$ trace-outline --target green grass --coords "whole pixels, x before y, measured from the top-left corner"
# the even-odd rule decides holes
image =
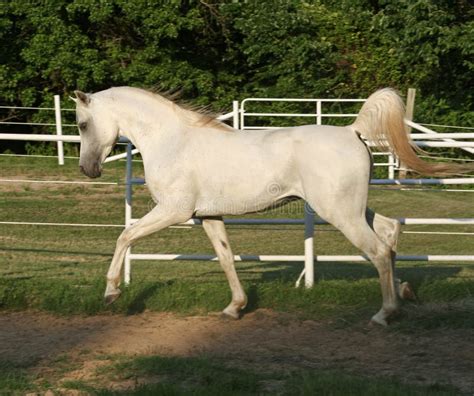
[[[174,312],[184,314],[204,314],[221,310],[230,300],[230,291],[225,281],[187,280],[161,281],[136,281],[126,288],[121,298],[111,306],[104,305],[102,298],[104,287],[103,278],[78,279],[73,282],[67,282],[63,279],[40,280],[31,278],[29,279],[0,279],[0,309],[38,309],[62,315],[83,314],[92,315],[102,313],[135,314],[150,310],[160,312]],[[293,282],[282,278],[270,280],[254,280],[246,283],[245,288],[249,298],[247,313],[259,308],[269,308],[279,311],[291,312],[303,319],[334,319],[341,324],[356,323],[362,319],[368,320],[380,307],[381,301],[378,279],[328,280],[320,281],[313,289],[295,288]],[[400,323],[408,323],[419,328],[474,328],[474,307],[472,296],[474,292],[474,280],[448,279],[423,280],[415,289],[421,302],[417,305],[409,304],[402,310],[402,319]],[[432,309],[433,303],[437,310]]]
[[[156,355],[135,357],[131,356],[111,355],[103,357],[109,360],[109,364],[96,369],[96,378],[100,382],[88,380],[71,380],[61,381],[60,390],[76,390],[92,395],[233,395],[269,395],[273,394],[286,395],[368,395],[413,396],[417,395],[436,396],[461,395],[457,389],[443,384],[433,384],[429,386],[406,384],[395,378],[370,378],[357,376],[334,370],[320,370],[298,369],[286,372],[237,368],[219,358],[203,357],[165,357]],[[33,391],[39,392],[58,388],[54,384],[28,371],[28,367],[17,366],[4,362],[0,363],[0,395],[12,395],[29,393]],[[111,390],[99,383],[118,383],[139,383],[132,391],[127,385],[121,390]],[[55,361],[50,367],[50,372],[67,372],[71,370],[63,361]]]
[[[369,379],[338,373],[330,373],[307,372],[298,374],[290,378],[287,395],[311,395],[322,394],[331,396],[342,395],[380,396],[378,395],[391,396],[404,395],[408,396],[449,395],[458,395],[460,392],[453,388],[441,385],[435,385],[426,387],[403,384],[396,380],[378,379]]]
[[[149,356],[134,357],[112,356],[112,363],[97,370],[103,384],[107,382],[119,383],[124,381],[140,383],[135,389],[111,390],[104,386],[87,380],[70,380],[61,382],[61,394],[68,391],[79,391],[85,394],[102,396],[123,395],[244,395],[313,395],[317,394],[332,395],[352,395],[425,396],[449,396],[460,395],[458,390],[449,386],[437,384],[429,386],[415,386],[411,384],[405,384],[395,379],[363,378],[331,370],[296,370],[284,373],[252,370],[232,367],[222,360],[204,357],[192,358]],[[0,394],[5,395],[23,394],[34,391],[39,392],[56,388],[51,383],[38,381],[36,375],[28,374],[25,368],[0,363]]]
[[[421,395],[446,396],[460,394],[456,389],[442,385],[422,386],[405,385],[394,379],[366,379],[333,371],[311,370],[295,371],[283,374],[265,373],[229,367],[224,362],[207,358],[187,358],[152,356],[133,358],[119,358],[119,362],[101,370],[101,374],[118,381],[122,380],[144,380],[149,383],[139,385],[135,390],[119,391],[112,391],[91,386],[83,382],[76,381],[63,384],[67,388],[85,391],[91,394],[104,395],[244,395],[260,394],[299,395],[313,395],[317,394],[332,395],[385,395],[394,396],[401,395],[410,396]]]
[[[230,297],[229,287],[217,262],[133,262],[133,283],[113,307],[105,307],[102,302],[105,275],[121,228],[95,228],[0,225],[0,309],[19,309],[34,308],[62,314],[94,314],[103,312],[134,313],[147,309],[188,314],[218,311],[225,306]],[[294,289],[294,282],[302,269],[302,263],[236,263],[237,268],[249,297],[248,311],[261,307],[291,311],[310,318],[350,317],[362,313],[367,316],[379,307],[381,300],[376,271],[371,264],[337,263],[319,263],[316,268],[319,283],[311,290]],[[124,220],[124,162],[106,165],[103,180],[120,182],[118,186],[12,184],[0,182],[0,221],[56,222],[122,224]],[[450,303],[473,299],[474,265],[470,263],[448,263],[398,263],[398,276],[414,285],[421,303]],[[369,206],[386,215],[396,217],[474,217],[471,193],[461,193],[384,190],[370,190]],[[303,228],[294,226],[233,226],[227,228],[235,254],[303,254]],[[77,172],[77,160],[67,160],[65,166],[59,167],[54,158],[18,158],[0,157],[1,178],[88,180]],[[167,229],[139,241],[133,248],[133,252],[188,253],[213,254],[210,244],[200,226],[189,229]],[[474,247],[472,234],[459,236],[402,234],[399,246],[399,254],[472,254]],[[337,230],[328,226],[316,227],[315,246],[316,254],[360,254]],[[252,217],[302,217],[302,203],[293,203],[280,209],[247,216]],[[134,216],[138,217],[148,211],[153,204],[144,186],[134,189]],[[405,226],[403,230],[449,230],[473,232],[470,226]],[[134,163],[135,176],[143,176],[142,164]]]
[[[23,394],[28,391],[36,390],[37,386],[34,383],[35,375],[28,374],[27,367],[0,360],[0,395]],[[31,363],[34,365],[35,361]]]
[[[121,298],[110,307],[103,304],[105,276],[121,228],[94,228],[0,225],[0,311],[34,309],[62,315],[93,315],[103,313],[131,315],[146,311],[171,312],[183,315],[205,314],[222,310],[230,300],[230,291],[220,265],[214,262],[133,262],[133,283],[123,290]],[[212,357],[186,358],[169,358],[161,356],[115,357],[112,364],[99,374],[121,379],[148,378],[150,382],[121,394],[144,395],[285,394],[310,395],[456,395],[458,391],[440,386],[420,387],[402,383],[396,379],[356,377],[343,372],[298,369],[293,372],[274,373],[228,366]],[[294,283],[302,269],[302,263],[261,263],[248,262],[235,264],[249,299],[247,313],[263,307],[285,312],[302,319],[323,320],[336,327],[356,328],[366,321],[381,307],[381,294],[376,271],[370,263],[317,263],[316,270],[318,282],[311,290],[294,288]],[[119,182],[117,186],[0,184],[0,221],[56,222],[122,224],[124,220],[124,163],[107,164],[103,180]],[[419,302],[405,304],[389,332],[420,334],[431,330],[474,329],[474,263],[418,263],[397,263],[398,277],[413,284]],[[474,217],[471,193],[425,192],[375,189],[370,191],[369,206],[383,214],[394,217]],[[235,226],[227,228],[235,254],[303,254],[303,228],[290,226]],[[195,227],[191,229],[168,229],[142,240],[133,248],[133,252],[188,253],[213,254],[212,249],[202,229]],[[67,160],[65,167],[58,167],[54,159],[24,159],[0,157],[1,178],[89,180],[78,174],[76,161]],[[399,246],[399,254],[474,254],[473,236],[402,234]],[[0,394],[17,394],[55,389],[55,385],[36,375],[33,361],[31,367],[0,361]],[[328,226],[316,227],[315,248],[317,254],[359,254],[339,232]],[[107,395],[120,394],[94,382],[75,380],[63,383],[61,387],[80,390],[87,394]],[[145,187],[134,189],[134,218],[143,215],[153,205]],[[247,217],[302,217],[302,204],[297,203],[275,211],[251,215]],[[470,226],[405,226],[402,230],[419,231],[428,230],[473,232]],[[73,370],[74,362],[66,360],[52,362],[52,370],[57,374]],[[142,176],[141,165],[137,162],[135,176]]]

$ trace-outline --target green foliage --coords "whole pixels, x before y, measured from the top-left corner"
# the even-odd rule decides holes
[[[28,141],[25,145],[26,153],[30,155],[41,155],[54,156],[56,153],[55,147],[51,144],[50,143],[42,142],[38,144],[33,144],[29,142]]]
[[[143,0],[130,2],[125,0],[59,0],[46,2],[37,0],[12,0],[0,6],[0,102],[7,104],[38,105],[50,103],[52,94],[67,95],[75,89],[94,91],[117,85],[129,85],[182,91],[183,97],[199,104],[212,105],[215,110],[228,109],[231,102],[249,95],[291,97],[365,97],[380,86],[393,86],[404,92],[409,85],[419,89],[417,119],[474,125],[473,106],[474,94],[465,87],[472,86],[474,41],[473,9],[468,0],[451,1],[443,0],[361,0],[353,1],[315,0],[309,1],[293,0],[253,2],[175,1],[159,4]]]

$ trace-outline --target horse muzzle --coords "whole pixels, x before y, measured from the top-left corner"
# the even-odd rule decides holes
[[[82,173],[90,178],[97,178],[101,176],[102,169],[100,164],[98,163],[94,163],[92,167],[86,167],[82,165],[79,166],[79,168]]]

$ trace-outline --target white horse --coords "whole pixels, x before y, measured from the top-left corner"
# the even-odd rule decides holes
[[[394,259],[400,227],[399,222],[375,213],[367,208],[368,187],[372,165],[371,155],[361,136],[389,149],[414,171],[427,174],[446,174],[460,171],[460,167],[425,162],[417,156],[405,132],[403,102],[392,89],[382,89],[369,97],[353,124],[345,127],[312,125],[254,132],[235,130],[209,116],[183,108],[157,94],[131,87],[116,87],[92,94],[75,91],[77,121],[81,137],[80,170],[92,179],[101,175],[102,164],[120,136],[127,137],[141,153],[144,163],[146,183],[156,204],[152,210],[137,222],[124,230],[118,239],[114,255],[107,275],[106,302],[111,303],[119,297],[120,276],[126,249],[140,238],[195,216],[201,218],[203,227],[213,246],[232,290],[232,300],[223,313],[237,319],[248,301],[235,270],[233,255],[221,216],[255,212],[275,205],[290,197],[298,197],[305,200],[324,219],[339,229],[353,244],[367,255],[378,270],[383,298],[382,308],[371,320],[384,326],[398,307],[398,298],[403,292],[394,278]]]

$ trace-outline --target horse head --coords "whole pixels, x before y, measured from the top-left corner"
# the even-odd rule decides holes
[[[75,91],[76,98],[72,98],[76,104],[76,119],[81,139],[80,158],[79,165],[81,172],[91,178],[95,178],[101,176],[102,168],[102,163],[111,151],[118,139],[119,135],[119,127],[112,113],[107,107],[103,101],[93,95],[87,94],[80,91]]]

